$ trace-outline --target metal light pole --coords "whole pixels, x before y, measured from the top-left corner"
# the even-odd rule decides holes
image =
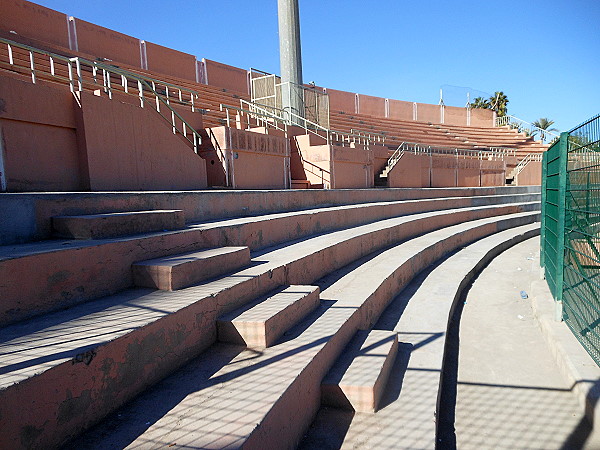
[[[299,11],[298,0],[278,0],[278,18],[280,50],[280,58],[282,106],[284,110],[290,111],[299,116],[304,117],[304,107],[302,83],[302,69],[300,35]],[[296,123],[300,121],[290,118],[291,122]]]

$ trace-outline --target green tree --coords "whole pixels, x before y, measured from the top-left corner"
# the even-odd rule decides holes
[[[498,91],[488,99],[484,99],[483,97],[476,97],[470,105],[471,108],[490,109],[496,111],[498,117],[506,116],[507,112],[507,105],[509,102],[508,98],[502,91]]]
[[[509,102],[508,97],[501,91],[497,91],[489,100],[490,105],[490,109],[495,110],[499,118],[507,114],[507,106]]]
[[[470,105],[471,108],[489,109],[489,102],[488,100],[483,98],[484,97],[476,97]]]
[[[533,136],[536,136],[539,131],[541,142],[545,141],[547,134],[545,131],[556,132],[560,131],[556,128],[550,128],[555,122],[546,118],[541,118],[535,121],[531,124],[540,130],[535,130],[532,133]]]

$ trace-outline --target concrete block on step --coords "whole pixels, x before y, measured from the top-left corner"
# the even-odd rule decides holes
[[[250,253],[248,247],[222,247],[162,257],[134,263],[132,267],[134,282],[136,286],[167,290],[175,290],[187,287],[205,280],[243,268],[250,264]]]
[[[220,341],[245,345],[250,348],[265,348],[271,346],[277,339],[319,305],[319,286],[292,285],[256,304],[250,307],[237,310],[223,316],[217,321],[218,337]]]
[[[158,231],[182,229],[185,225],[185,216],[183,210],[152,210],[148,211],[120,212],[87,215],[63,216],[56,216],[51,219],[54,233],[60,237],[79,239],[100,239],[137,234]]]
[[[322,397],[322,403],[326,405],[346,409],[350,409],[361,412],[376,412],[398,350],[398,340],[395,332],[380,330],[372,330],[370,331],[359,331],[323,380],[321,387]]]

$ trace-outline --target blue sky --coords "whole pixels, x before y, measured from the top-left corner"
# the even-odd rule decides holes
[[[554,120],[557,128],[567,130],[600,112],[600,0],[525,0],[516,2],[423,0],[373,0],[369,1],[339,0],[300,0],[301,29],[304,81],[315,81],[318,85],[365,94],[417,102],[437,103],[442,85],[446,104],[463,106],[466,101],[466,87],[485,93],[501,90],[509,97],[509,113],[528,121],[544,117]],[[279,74],[277,0],[171,0],[167,1],[145,0],[107,0],[100,2],[61,0],[41,0],[36,3],[130,35],[192,54],[247,69],[251,67]]]

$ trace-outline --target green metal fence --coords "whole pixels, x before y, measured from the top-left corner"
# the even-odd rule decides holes
[[[600,365],[600,140],[600,114],[566,133],[562,133],[559,140],[544,154],[542,184],[542,238],[541,261],[549,287],[555,299],[562,318],[596,362]]]

